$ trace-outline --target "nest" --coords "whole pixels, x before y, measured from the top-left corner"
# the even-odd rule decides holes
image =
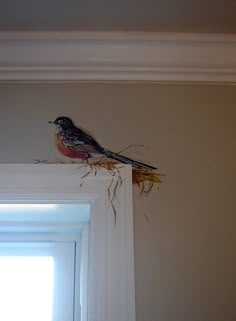
[[[144,168],[136,168],[132,167],[132,183],[137,186],[140,190],[140,195],[147,196],[149,195],[154,186],[159,186],[162,182],[162,178],[166,175],[160,173],[156,170],[151,170]],[[110,172],[113,177],[117,175],[118,181],[116,188],[122,184],[122,180],[119,169],[122,167],[122,164],[113,161],[109,161],[105,160],[106,161],[101,161],[92,163],[85,165],[85,164],[80,167],[89,167],[89,171],[82,177],[82,179],[86,177],[91,174],[96,175],[98,170],[105,169]]]
[[[123,180],[120,173],[120,168],[122,168],[123,164],[119,163],[109,160],[102,160],[86,164],[79,164],[78,170],[85,168],[89,170],[81,177],[81,182],[80,186],[82,187],[86,179],[90,175],[96,176],[98,171],[104,169],[108,171],[111,175],[111,181],[107,190],[108,199],[109,203],[112,208],[114,215],[114,219],[116,223],[117,212],[113,202],[116,195],[117,190],[122,186]],[[132,183],[138,187],[140,191],[140,196],[148,196],[152,190],[155,186],[159,187],[162,182],[162,178],[166,175],[160,173],[156,170],[151,170],[144,168],[136,168],[132,167]],[[37,163],[58,163],[62,164],[65,162],[59,161],[37,161]]]
[[[165,175],[160,173],[155,170],[150,170],[142,168],[138,169],[139,168],[133,168],[132,171],[132,181],[134,185],[137,185],[140,190],[140,195],[148,196],[155,185],[159,186],[160,183],[162,183],[162,178]]]
[[[87,167],[89,168],[88,172],[81,177],[82,180],[81,185],[82,186],[85,178],[90,175],[96,175],[98,170],[103,169],[108,170],[112,177],[111,181],[107,190],[109,203],[112,208],[114,216],[115,224],[116,222],[117,213],[113,202],[118,188],[122,186],[123,180],[120,174],[120,169],[123,165],[119,163],[112,161],[105,160],[91,163],[86,165],[82,165],[78,168]],[[140,191],[140,196],[148,196],[152,190],[154,186],[159,186],[160,183],[162,183],[162,177],[165,175],[160,173],[155,170],[151,170],[143,168],[136,168],[132,167],[132,183],[138,187]],[[115,181],[115,177],[117,178]]]

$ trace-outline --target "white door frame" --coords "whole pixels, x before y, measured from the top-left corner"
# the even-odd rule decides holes
[[[80,165],[0,165],[0,203],[49,203],[53,202],[62,203],[90,203],[91,209],[89,240],[88,303],[88,321],[135,321],[134,263],[133,240],[133,219],[132,196],[132,169],[127,164],[121,167],[114,177],[106,170],[101,170],[95,175],[91,174],[81,179],[89,171],[89,167],[78,169]],[[114,213],[108,197],[108,189],[113,179],[113,185],[120,179],[121,183],[116,191],[116,196],[113,201],[117,214],[116,225],[114,221]],[[110,190],[112,194],[112,186]]]

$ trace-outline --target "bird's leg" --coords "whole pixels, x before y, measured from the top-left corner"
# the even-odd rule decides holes
[[[81,164],[87,163],[84,165],[89,165],[88,158],[88,157],[84,158],[83,157]]]

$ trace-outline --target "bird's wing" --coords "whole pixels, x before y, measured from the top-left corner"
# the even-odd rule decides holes
[[[74,130],[68,130],[63,133],[61,137],[62,143],[67,147],[74,150],[82,152],[93,153],[99,153],[102,149],[102,147],[97,143],[95,139],[94,139],[89,135],[83,131],[77,128],[72,129]]]

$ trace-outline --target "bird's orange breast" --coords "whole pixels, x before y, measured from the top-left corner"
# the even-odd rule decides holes
[[[61,139],[61,135],[59,131],[55,136],[55,142],[59,152],[63,155],[67,157],[72,158],[87,159],[88,157],[88,153],[81,152],[68,147],[64,145]]]

